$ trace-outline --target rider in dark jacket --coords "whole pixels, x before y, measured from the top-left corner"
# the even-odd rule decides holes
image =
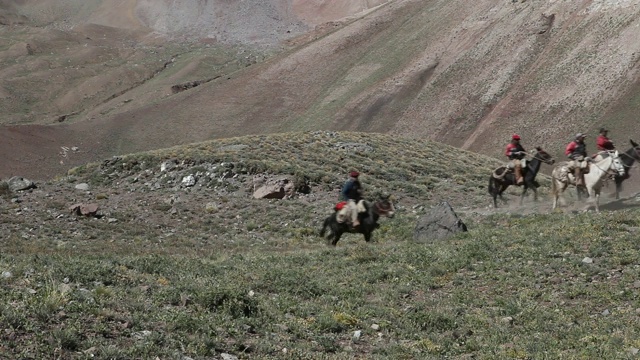
[[[342,200],[347,201],[347,208],[350,216],[349,216],[353,227],[359,226],[358,211],[357,205],[362,199],[362,186],[358,178],[360,174],[356,170],[349,173],[350,178],[344,185],[341,192],[341,196]]]
[[[349,200],[354,200],[356,203],[362,199],[362,186],[358,178],[359,174],[356,170],[349,173],[350,177],[344,185],[342,189],[341,194],[342,200],[348,201]]]

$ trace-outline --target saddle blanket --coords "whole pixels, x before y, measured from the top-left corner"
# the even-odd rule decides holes
[[[350,222],[350,210],[351,212],[350,204],[353,204],[353,202],[343,202],[336,204],[335,208],[337,212],[336,219],[338,223]],[[358,213],[362,213],[366,212],[366,208],[364,204],[364,200],[361,200],[355,205]]]

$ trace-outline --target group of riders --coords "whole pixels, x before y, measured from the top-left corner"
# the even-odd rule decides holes
[[[581,133],[577,133],[572,141],[565,147],[565,154],[570,160],[567,165],[568,170],[574,174],[576,186],[584,186],[584,174],[589,165],[592,160],[588,155],[585,141],[587,134]],[[523,169],[526,165],[526,158],[527,152],[521,144],[521,137],[514,133],[510,142],[506,147],[505,154],[509,160],[509,168],[513,169],[517,185],[521,185],[524,181],[523,174]],[[614,144],[608,137],[608,129],[602,127],[599,131],[596,141],[597,151],[608,151],[615,150]]]
[[[338,222],[348,222],[354,229],[360,225],[358,217],[359,213],[365,211],[363,203],[363,189],[359,179],[360,174],[356,171],[349,172],[349,179],[345,182],[340,195],[341,202],[337,204],[335,209],[338,213],[337,218]],[[580,186],[584,185],[584,175],[589,163],[593,160],[587,153],[587,149],[585,141],[587,135],[583,133],[578,133],[570,143],[565,147],[565,154],[570,160],[567,165],[568,170],[572,172],[576,180],[576,186]],[[505,154],[509,160],[508,168],[512,169],[515,175],[516,185],[520,185],[524,182],[523,169],[526,165],[526,150],[521,143],[521,137],[517,134],[513,134],[510,143],[506,146]],[[608,129],[601,127],[596,140],[596,144],[598,151],[608,151],[615,150],[614,144],[608,137]]]

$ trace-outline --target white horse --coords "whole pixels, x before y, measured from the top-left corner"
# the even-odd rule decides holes
[[[595,210],[599,212],[599,198],[601,189],[604,181],[612,170],[618,175],[624,175],[625,171],[624,167],[620,159],[618,151],[608,151],[598,162],[593,161],[589,164],[588,173],[584,174],[584,184],[590,198],[595,198]],[[552,175],[552,194],[554,198],[553,203],[553,209],[557,208],[558,201],[559,197],[569,185],[575,185],[575,178],[573,173],[568,170],[568,162],[563,162],[554,168]]]

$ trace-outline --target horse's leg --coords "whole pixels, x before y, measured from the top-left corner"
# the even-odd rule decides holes
[[[494,177],[492,175],[489,180],[488,190],[493,199],[494,207],[495,208],[497,208],[497,200],[498,190],[496,186],[496,181]]]
[[[329,226],[330,220],[331,218],[329,217],[324,220],[322,228],[319,234],[320,237],[324,237],[326,232],[326,228]]]
[[[534,202],[537,202],[538,200],[538,196],[537,189],[534,185],[534,187],[532,187],[532,189],[534,196]]]
[[[503,196],[503,192],[508,188],[509,184],[505,184],[503,183],[499,190],[499,194],[498,192],[500,198],[503,203],[507,203],[507,201]]]
[[[331,243],[332,246],[336,246],[342,234],[342,231],[338,230],[334,233],[333,238],[333,239]]]
[[[554,178],[552,178],[552,186],[553,204],[552,209],[554,210],[557,208],[558,204],[559,197],[561,192],[565,190],[563,184],[558,185],[558,181]]]
[[[598,212],[599,212],[599,205],[600,189],[598,189],[592,188],[590,192],[589,190],[589,195],[590,197],[594,197],[595,203],[595,211]]]
[[[520,197],[520,205],[523,205],[524,198],[526,195],[528,189],[528,185],[526,182],[523,186],[523,190]]]
[[[366,242],[370,242],[371,241],[372,233],[371,231],[364,231],[363,234]]]
[[[616,177],[615,178],[615,199],[618,200],[619,200],[620,196],[620,192],[622,191],[622,179],[618,180],[620,178]]]

